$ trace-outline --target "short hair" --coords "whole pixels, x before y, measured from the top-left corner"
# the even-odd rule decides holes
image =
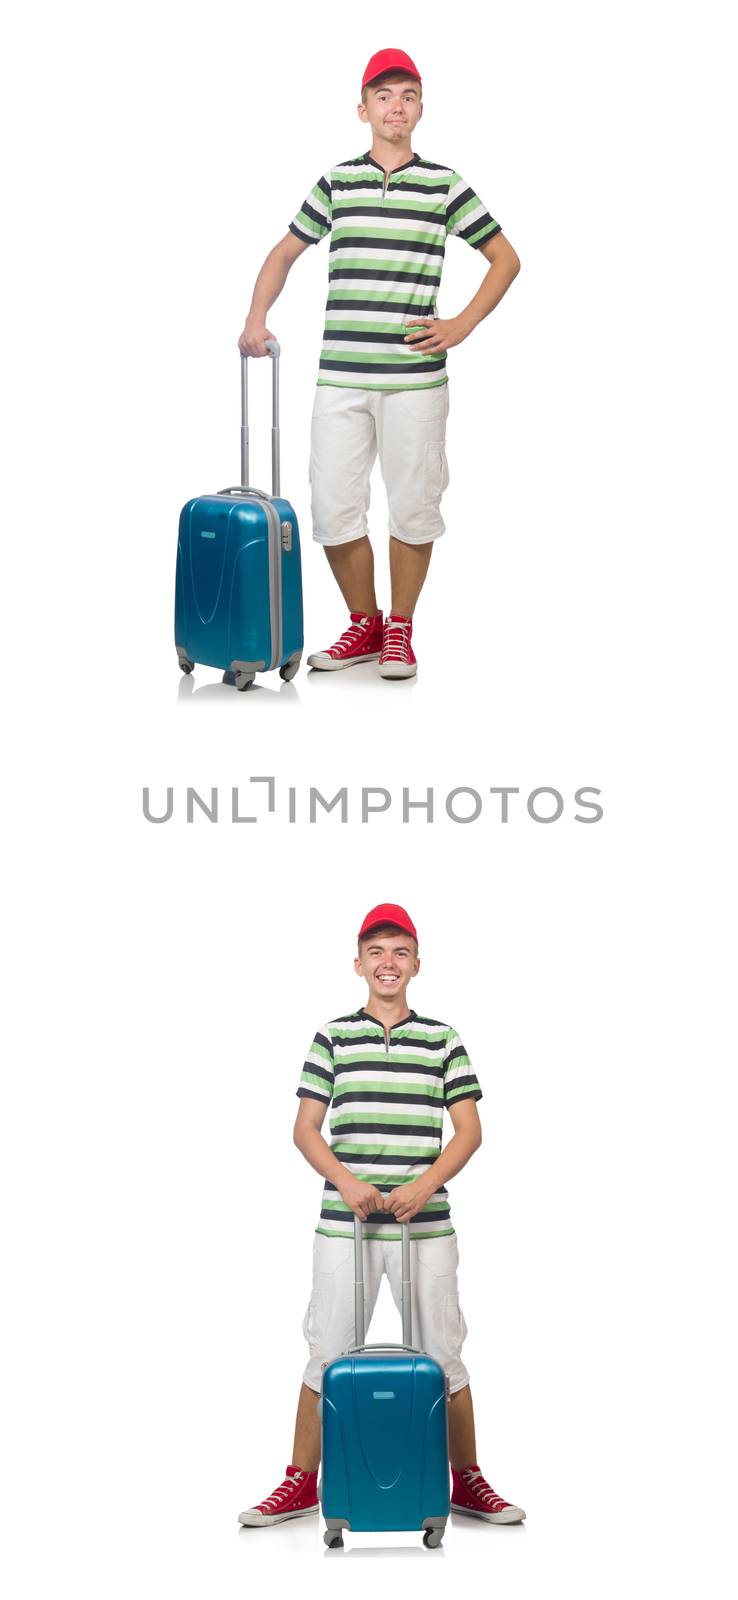
[[[404,928],[392,923],[378,924],[358,939],[358,948],[359,954],[363,944],[368,942],[380,935],[392,933],[403,935],[414,943],[417,953],[419,948],[418,941]]]
[[[367,100],[367,92],[369,88],[376,89],[383,81],[400,77],[406,77],[418,85],[419,93],[419,97],[422,103],[422,85],[419,79],[414,79],[411,73],[404,74],[397,68],[392,68],[381,73],[362,88],[361,95],[362,102],[366,108]]]

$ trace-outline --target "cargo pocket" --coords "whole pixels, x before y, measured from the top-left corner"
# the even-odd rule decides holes
[[[450,479],[444,440],[433,440],[426,442],[424,452],[423,485],[423,500],[426,507],[437,508]]]

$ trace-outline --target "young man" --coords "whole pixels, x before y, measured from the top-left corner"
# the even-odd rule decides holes
[[[389,49],[373,55],[364,73],[358,116],[372,131],[371,149],[328,170],[317,183],[261,269],[238,348],[250,356],[266,356],[266,313],[278,296],[297,257],[330,232],[329,285],[324,334],[311,427],[310,474],[314,539],[322,545],[350,613],[349,625],[334,645],[308,657],[312,667],[332,671],[377,660],[382,677],[403,678],[414,676],[418,667],[411,643],[413,614],[428,568],[434,542],[445,530],[439,503],[449,480],[444,441],[449,404],[446,351],[462,342],[499,302],[520,268],[519,258],[480,199],[455,170],[412,153],[412,134],[423,113],[420,73],[405,52]],[[456,234],[482,253],[490,265],[478,293],[456,317],[441,320],[435,311],[447,235]],[[366,513],[370,502],[370,473],[378,452],[389,505],[391,608],[386,620],[378,606]]]
[[[442,1366],[450,1383],[449,1438],[452,1485],[451,1509],[495,1523],[522,1522],[526,1512],[495,1494],[478,1466],[469,1375],[460,1356],[466,1328],[457,1293],[458,1250],[445,1181],[460,1172],[482,1141],[477,1105],[482,1091],[457,1033],[445,1024],[418,1015],[407,1006],[407,987],[419,968],[417,931],[403,907],[385,903],[368,912],[359,932],[355,972],[367,982],[367,1006],[329,1023],[316,1034],[297,1089],[300,1102],[293,1138],[307,1161],[325,1180],[321,1213],[314,1240],[312,1293],[302,1326],[310,1351],[299,1397],[292,1460],[281,1483],[265,1501],[240,1514],[243,1526],[264,1526],[316,1512],[321,1436],[316,1407],[323,1367],[354,1343],[354,1214],[364,1221],[365,1324],[368,1332],[383,1273],[387,1274],[395,1304],[401,1309],[401,1222],[411,1221],[411,1305],[414,1342]],[[443,1108],[450,1112],[455,1133],[441,1154]],[[319,1131],[331,1104],[331,1146]]]

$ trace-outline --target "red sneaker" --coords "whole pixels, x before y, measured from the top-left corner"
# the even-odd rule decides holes
[[[251,1527],[263,1526],[318,1512],[317,1484],[318,1470],[308,1472],[289,1464],[283,1482],[265,1501],[241,1513],[239,1517],[240,1524]]]
[[[319,670],[340,670],[359,663],[376,661],[379,657],[382,645],[383,619],[381,611],[372,616],[358,612],[350,612],[350,625],[334,645],[323,651],[308,656],[308,665]]]
[[[492,1489],[482,1475],[477,1464],[460,1470],[452,1469],[452,1483],[451,1510],[478,1517],[493,1523],[503,1524],[520,1522],[525,1519],[526,1511],[515,1505],[507,1502]]]
[[[411,646],[412,628],[412,620],[391,612],[384,624],[382,647],[379,665],[380,675],[386,678],[406,678],[417,674],[417,661]]]

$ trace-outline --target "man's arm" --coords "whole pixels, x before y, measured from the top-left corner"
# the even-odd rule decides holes
[[[374,1186],[354,1177],[332,1152],[320,1131],[328,1108],[328,1102],[307,1097],[301,1098],[293,1132],[294,1143],[311,1166],[326,1179],[333,1183],[344,1201],[356,1215],[365,1220],[368,1215],[384,1208],[384,1197]]]
[[[264,339],[277,337],[266,327],[266,313],[282,291],[291,267],[297,258],[310,246],[289,231],[271,251],[264,262],[255,284],[251,304],[238,345],[243,355],[252,356],[268,356]]]
[[[477,293],[467,307],[454,320],[463,331],[461,337],[466,337],[497,305],[520,270],[520,261],[513,247],[501,232],[488,239],[478,252],[487,259],[490,266]]]
[[[488,239],[478,252],[490,262],[490,266],[476,295],[458,316],[450,319],[415,318],[407,322],[407,328],[420,328],[421,332],[406,334],[405,341],[424,354],[443,351],[461,343],[496,306],[507,291],[520,269],[520,261],[512,245],[501,232]]]
[[[434,1192],[461,1171],[482,1141],[482,1131],[476,1101],[470,1097],[451,1104],[448,1109],[454,1128],[454,1134],[440,1155],[427,1172],[410,1184],[403,1185],[385,1197],[385,1209],[393,1212],[399,1222],[407,1221],[423,1208]]]

